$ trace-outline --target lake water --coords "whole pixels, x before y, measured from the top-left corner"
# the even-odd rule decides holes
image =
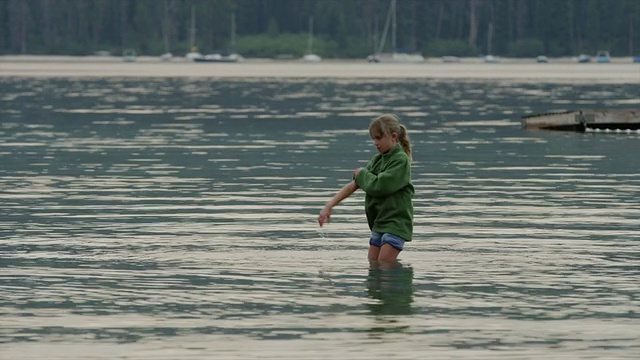
[[[640,134],[529,132],[520,127],[521,115],[566,109],[638,107],[638,85],[539,84],[498,81],[239,79],[57,79],[1,78],[0,90],[0,359],[320,359],[636,359],[640,351]],[[332,223],[320,229],[315,221],[321,206],[376,152],[366,132],[371,118],[385,112],[397,113],[407,126],[414,146],[415,234],[394,269],[370,269],[366,259],[368,232],[363,210],[363,195],[360,191],[335,209]]]

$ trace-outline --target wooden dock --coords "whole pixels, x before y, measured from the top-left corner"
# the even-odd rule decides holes
[[[588,132],[611,132],[640,133],[640,109],[613,109],[609,110],[578,110],[555,113],[548,113],[524,116],[522,118],[522,124],[525,129],[531,129],[569,131]]]

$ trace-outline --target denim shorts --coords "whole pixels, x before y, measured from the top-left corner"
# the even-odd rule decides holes
[[[388,244],[400,251],[402,251],[404,246],[405,241],[400,237],[393,234],[388,233],[384,233],[372,232],[369,244],[373,246],[380,247],[385,244]]]

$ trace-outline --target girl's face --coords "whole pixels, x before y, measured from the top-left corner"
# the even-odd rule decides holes
[[[385,153],[392,149],[392,148],[396,146],[397,142],[397,133],[387,134],[378,133],[376,134],[372,134],[372,139],[377,149],[381,153]]]

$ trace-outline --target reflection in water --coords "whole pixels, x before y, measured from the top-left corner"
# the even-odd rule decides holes
[[[413,268],[409,266],[404,265],[398,261],[391,263],[382,263],[372,261],[367,280],[368,293],[370,297],[378,301],[368,305],[370,310],[373,315],[408,315],[412,314],[412,310],[411,305],[413,301],[413,295],[414,291],[413,282]]]

